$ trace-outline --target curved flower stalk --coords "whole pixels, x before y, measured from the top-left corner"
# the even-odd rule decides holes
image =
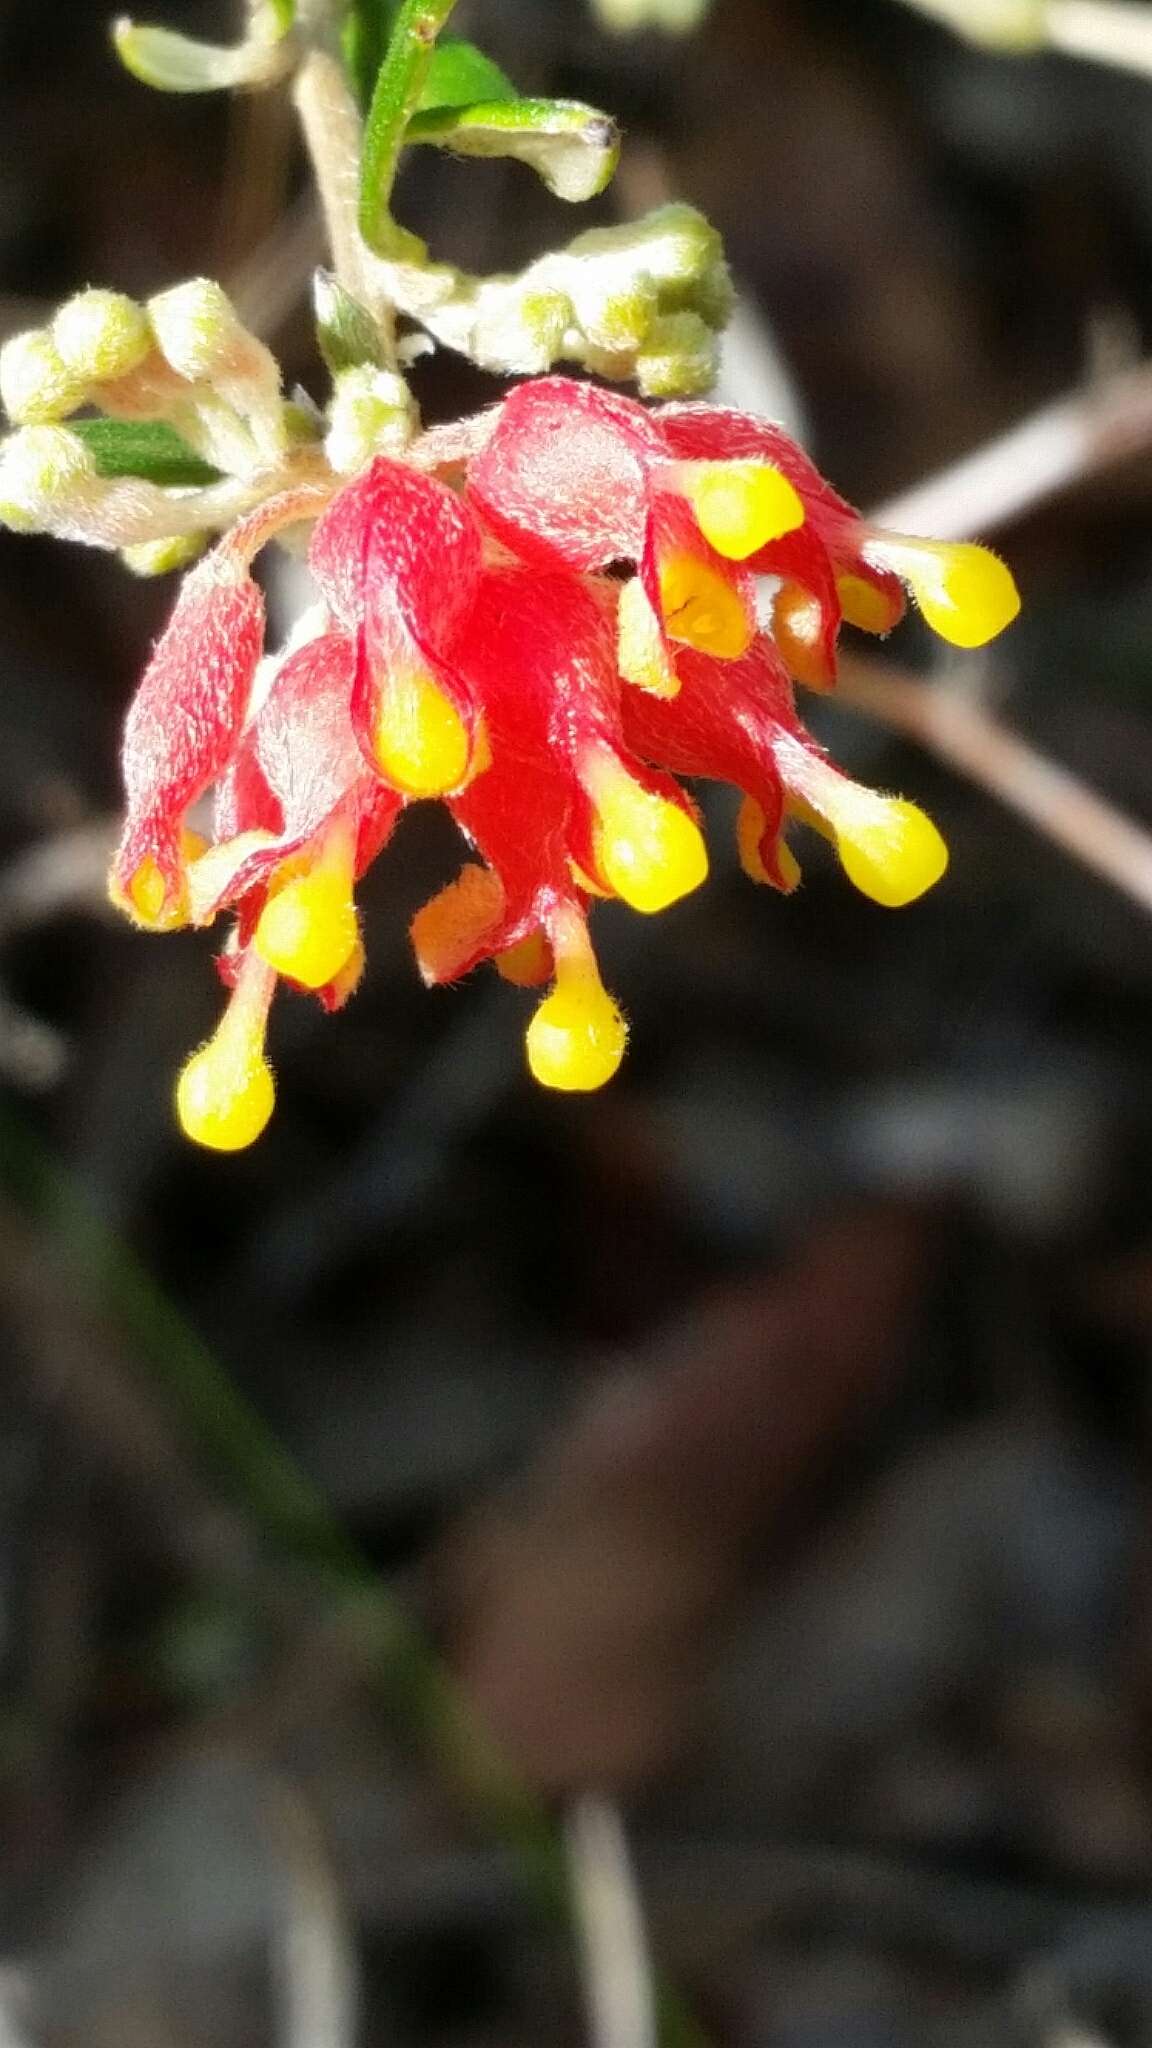
[[[413,442],[408,458],[378,456],[349,483],[285,493],[235,528],[189,576],[130,713],[124,751],[128,812],[113,871],[113,894],[139,925],[157,930],[233,917],[221,964],[231,995],[218,1035],[192,1058],[178,1086],[179,1115],[189,1136],[221,1150],[248,1144],[266,1124],[274,1098],[263,1033],[279,981],[337,1009],[356,986],[364,956],[354,888],[411,802],[446,804],[472,852],[457,879],[415,917],[411,939],[426,982],[449,982],[489,959],[510,982],[546,989],[525,1034],[528,1064],[539,1082],[567,1091],[597,1088],[619,1068],[628,1035],[622,1011],[602,986],[588,927],[596,900],[612,897],[653,916],[705,883],[709,861],[697,810],[680,776],[720,779],[742,790],[739,853],[749,875],[786,893],[800,881],[793,832],[812,827],[834,842],[850,882],[885,907],[911,902],[943,874],[947,853],[933,825],[909,802],[864,789],[841,774],[803,727],[794,699],[797,674],[830,685],[842,618],[885,632],[911,592],[936,630],[963,647],[982,644],[1011,620],[1017,604],[1009,573],[986,551],[872,531],[776,427],[741,415],[693,407],[658,410],[558,377],[521,386],[493,413]],[[262,610],[250,559],[278,530],[307,521],[319,603],[283,654],[262,659]],[[217,793],[210,841],[190,829],[190,814],[210,787]],[[779,583],[771,621],[757,620],[755,576]]]

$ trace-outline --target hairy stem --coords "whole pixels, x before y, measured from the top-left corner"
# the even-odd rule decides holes
[[[366,131],[360,225],[365,241],[382,255],[395,253],[390,204],[400,150],[409,121],[417,109],[439,36],[455,6],[455,0],[404,0],[374,91]]]
[[[304,57],[292,91],[321,202],[335,275],[348,292],[372,313],[380,332],[386,362],[395,363],[395,309],[383,288],[382,275],[361,238],[358,222],[363,137],[360,119],[341,59],[330,47],[315,47]]]

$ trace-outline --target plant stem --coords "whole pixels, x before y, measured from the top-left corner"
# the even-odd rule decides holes
[[[396,232],[389,209],[399,155],[409,120],[417,110],[439,35],[453,10],[456,0],[404,0],[375,86],[366,128],[359,228],[367,245],[381,255],[398,254],[394,246]]]
[[[362,128],[359,116],[340,57],[328,48],[313,48],[302,61],[294,84],[293,95],[322,207],[335,276],[345,289],[372,314],[379,328],[385,361],[395,363],[395,310],[383,289],[381,275],[361,237],[357,220],[361,177]]]

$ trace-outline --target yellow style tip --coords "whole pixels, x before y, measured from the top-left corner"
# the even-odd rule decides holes
[[[710,564],[685,551],[677,549],[661,561],[659,573],[662,612],[670,637],[719,659],[737,659],[746,653],[754,636],[755,623],[740,591]]]
[[[459,789],[468,778],[473,752],[468,729],[456,708],[428,674],[415,670],[390,675],[384,690],[374,733],[374,752],[381,774],[399,793],[414,799],[440,797]]]
[[[539,1006],[526,1032],[527,1059],[534,1078],[543,1086],[566,1092],[596,1091],[614,1077],[624,1056],[628,1032],[622,1014],[591,971],[561,981]]]
[[[835,830],[837,848],[845,873],[857,889],[882,907],[901,908],[915,901],[941,879],[948,866],[948,849],[936,826],[915,804],[901,799],[881,800],[883,812],[870,822]]]
[[[645,914],[658,913],[699,887],[708,875],[708,855],[703,836],[695,820],[675,803],[643,788],[622,769],[606,774],[593,792],[596,811],[594,842],[598,867],[613,891],[632,908]]]
[[[949,644],[968,650],[982,648],[1006,629],[1020,613],[1020,596],[1009,569],[994,552],[977,544],[937,542],[880,536],[877,554],[906,581],[928,626]]]
[[[321,867],[288,881],[268,897],[258,921],[253,942],[255,951],[271,969],[306,988],[316,990],[337,980],[359,945],[359,929],[348,873]]]
[[[262,1134],[272,1115],[275,1103],[274,1081],[259,1038],[238,1038],[228,1030],[227,1017],[216,1037],[190,1058],[180,1075],[176,1091],[177,1116],[184,1134],[195,1143],[215,1151],[232,1152],[247,1148]]]
[[[700,464],[687,476],[685,489],[703,536],[720,555],[735,561],[745,561],[767,545],[804,525],[805,509],[798,492],[785,475],[771,465],[738,461]]]

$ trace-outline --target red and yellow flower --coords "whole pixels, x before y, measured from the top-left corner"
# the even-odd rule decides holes
[[[910,590],[931,626],[957,646],[978,647],[1009,623],[1019,606],[1008,570],[988,551],[870,529],[777,426],[696,404],[657,409],[557,376],[523,384],[495,412],[448,435],[427,434],[402,458],[379,457],[350,483],[286,491],[236,526],[188,577],[129,714],[124,751],[127,812],[112,891],[138,923],[161,930],[235,914],[221,969],[232,996],[216,1036],[190,1059],[178,1084],[178,1114],[190,1137],[224,1150],[249,1144],[271,1116],[274,1085],[263,1047],[268,1008],[281,978],[336,1009],[354,989],[364,957],[353,890],[410,801],[443,800],[476,857],[413,921],[413,948],[426,982],[449,982],[489,957],[510,981],[548,988],[527,1029],[527,1062],[543,1084],[573,1091],[600,1087],[621,1064],[627,1025],[601,983],[588,931],[591,901],[610,896],[653,915],[702,884],[709,864],[698,813],[679,776],[722,779],[741,789],[740,856],[752,877],[789,892],[800,874],[785,834],[796,820],[833,840],[849,879],[880,904],[910,903],[944,873],[944,842],[915,805],[865,789],[840,774],[798,720],[793,685],[832,686],[841,621],[883,633],[898,621]],[[308,520],[319,603],[280,657],[263,658],[263,606],[250,566],[273,533]],[[215,790],[213,843],[189,830],[189,813]],[[774,592],[765,623],[757,610],[765,578]]]

